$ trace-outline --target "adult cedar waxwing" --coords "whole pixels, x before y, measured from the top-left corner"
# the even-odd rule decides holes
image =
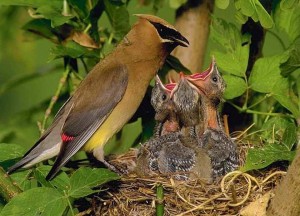
[[[215,60],[213,59],[209,69],[203,75],[196,74],[189,77],[188,78],[199,90],[203,104],[204,109],[202,115],[205,116],[205,129],[204,133],[200,135],[199,143],[202,148],[207,150],[209,157],[210,155],[213,171],[213,178],[223,175],[227,173],[236,169],[239,165],[239,159],[236,144],[225,134],[218,110],[218,106],[221,100],[223,93],[225,89],[225,83],[217,68]]]
[[[156,113],[155,115],[156,125],[154,130],[154,134],[157,138],[158,137],[167,133],[179,131],[179,125],[173,101],[171,99],[172,92],[176,85],[176,83],[171,83],[164,85],[160,79],[158,75],[156,75],[155,80],[155,84],[152,90],[151,99],[151,103]]]
[[[98,160],[102,161],[107,166],[112,169],[115,169],[104,160],[103,148],[106,143],[114,134],[120,130],[136,111],[144,96],[149,83],[163,64],[166,58],[173,49],[179,45],[187,47],[189,43],[186,38],[181,35],[175,28],[165,21],[157,17],[150,15],[138,15],[138,21],[111,54],[97,64],[81,83],[79,87],[58,112],[52,124],[32,148],[25,155],[22,160],[10,168],[8,172],[11,172],[21,167],[28,167],[39,162],[57,155],[55,162],[47,177],[48,180],[53,178],[63,165],[78,151],[83,148],[86,151],[92,151]]]

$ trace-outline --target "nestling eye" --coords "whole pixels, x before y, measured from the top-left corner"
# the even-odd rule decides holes
[[[212,80],[213,82],[217,82],[218,80],[218,78],[217,77],[213,77]]]
[[[162,99],[164,102],[167,98],[167,97],[164,93],[164,95],[162,95]]]

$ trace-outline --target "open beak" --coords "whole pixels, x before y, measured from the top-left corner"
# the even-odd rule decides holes
[[[187,80],[198,89],[199,93],[202,94],[206,95],[206,91],[205,84],[207,80],[210,76],[214,69],[216,62],[214,57],[212,57],[212,61],[209,67],[209,68],[204,71],[200,73],[197,73],[187,76],[186,77]]]
[[[215,66],[215,62],[214,58],[213,58],[211,63],[209,67],[209,68],[204,71],[200,73],[195,73],[191,75],[187,76],[187,79],[190,81],[198,81],[202,80],[203,81],[207,79],[213,71]]]
[[[171,93],[177,84],[175,83],[171,83],[164,85],[160,79],[158,75],[156,75],[155,78],[156,83],[158,83],[164,91],[169,93],[170,95]]]

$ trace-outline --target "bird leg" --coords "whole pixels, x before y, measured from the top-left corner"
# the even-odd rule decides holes
[[[96,148],[93,150],[93,154],[96,159],[101,162],[110,170],[118,174],[118,175],[122,175],[127,172],[125,170],[121,170],[117,168],[113,165],[108,162],[104,159],[104,151],[103,146]]]
[[[127,172],[125,170],[121,170],[117,168],[116,167],[105,160],[100,161],[110,170],[118,174],[119,175],[123,175],[123,174]]]

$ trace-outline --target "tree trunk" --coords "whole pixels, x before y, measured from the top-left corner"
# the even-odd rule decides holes
[[[267,210],[267,216],[282,216],[280,215],[289,216],[300,216],[300,202],[299,204],[300,196],[300,149],[298,149],[296,156],[289,168],[287,174],[279,185],[275,188],[275,196],[271,201],[269,206]]]
[[[188,0],[188,2],[176,11],[176,18],[175,27],[189,40],[190,44],[189,48],[182,47],[178,47],[174,50],[173,55],[177,57],[192,73],[199,72],[201,71],[203,64],[205,55],[211,20],[210,16],[213,10],[214,2],[213,0]],[[172,79],[174,77],[171,75]]]

